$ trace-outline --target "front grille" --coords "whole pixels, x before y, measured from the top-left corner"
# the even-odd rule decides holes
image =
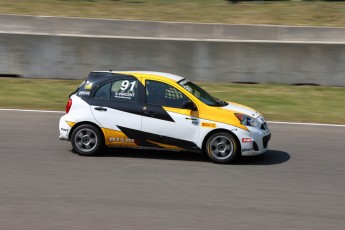
[[[262,142],[263,140],[263,147],[266,148],[267,148],[268,143],[271,137],[271,134],[270,134],[266,136],[264,136]]]
[[[254,140],[253,145],[253,147],[254,151],[258,151],[259,149],[257,144]]]

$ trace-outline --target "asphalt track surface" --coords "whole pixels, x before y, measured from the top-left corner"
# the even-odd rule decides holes
[[[115,149],[108,151],[97,157],[81,157],[72,152],[70,143],[58,140],[58,119],[62,114],[6,111],[0,111],[0,229],[70,230],[142,229],[261,229],[269,230],[286,229],[345,229],[345,127],[305,126],[301,125],[269,124],[273,134],[270,146],[271,150],[262,156],[242,158],[236,165],[216,165],[195,153]]]

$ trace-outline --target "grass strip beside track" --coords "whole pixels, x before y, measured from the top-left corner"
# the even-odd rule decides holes
[[[313,122],[322,123],[345,124],[345,118],[344,114],[345,110],[345,87],[304,86],[297,86],[274,84],[246,84],[224,83],[197,83],[214,96],[224,100],[231,101],[253,107],[263,114],[267,120],[287,121],[298,122]],[[68,99],[68,95],[78,87],[82,80],[59,80],[37,79],[9,78],[0,78],[0,108],[33,109],[52,110],[63,111]]]
[[[345,27],[345,2],[311,1],[240,1],[236,4],[232,4],[226,0],[160,0],[29,0],[2,0],[0,3],[0,14],[15,14],[38,15],[102,18],[141,20],[176,21],[185,22],[209,22],[237,24],[265,24],[288,25],[336,26]]]

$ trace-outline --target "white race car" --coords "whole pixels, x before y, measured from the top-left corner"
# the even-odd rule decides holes
[[[59,124],[60,139],[71,141],[74,150],[81,155],[94,155],[100,152],[104,146],[113,147],[158,148],[177,150],[191,150],[205,152],[214,163],[228,163],[234,161],[239,155],[259,155],[267,150],[271,134],[262,115],[251,108],[231,102],[225,102],[213,97],[194,83],[182,77],[168,73],[137,71],[96,71],[90,73],[88,77],[70,97],[66,107],[66,114],[61,117]]]

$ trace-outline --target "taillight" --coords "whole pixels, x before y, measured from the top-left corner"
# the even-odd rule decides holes
[[[72,105],[72,99],[69,99],[66,105],[66,113],[68,113]]]

